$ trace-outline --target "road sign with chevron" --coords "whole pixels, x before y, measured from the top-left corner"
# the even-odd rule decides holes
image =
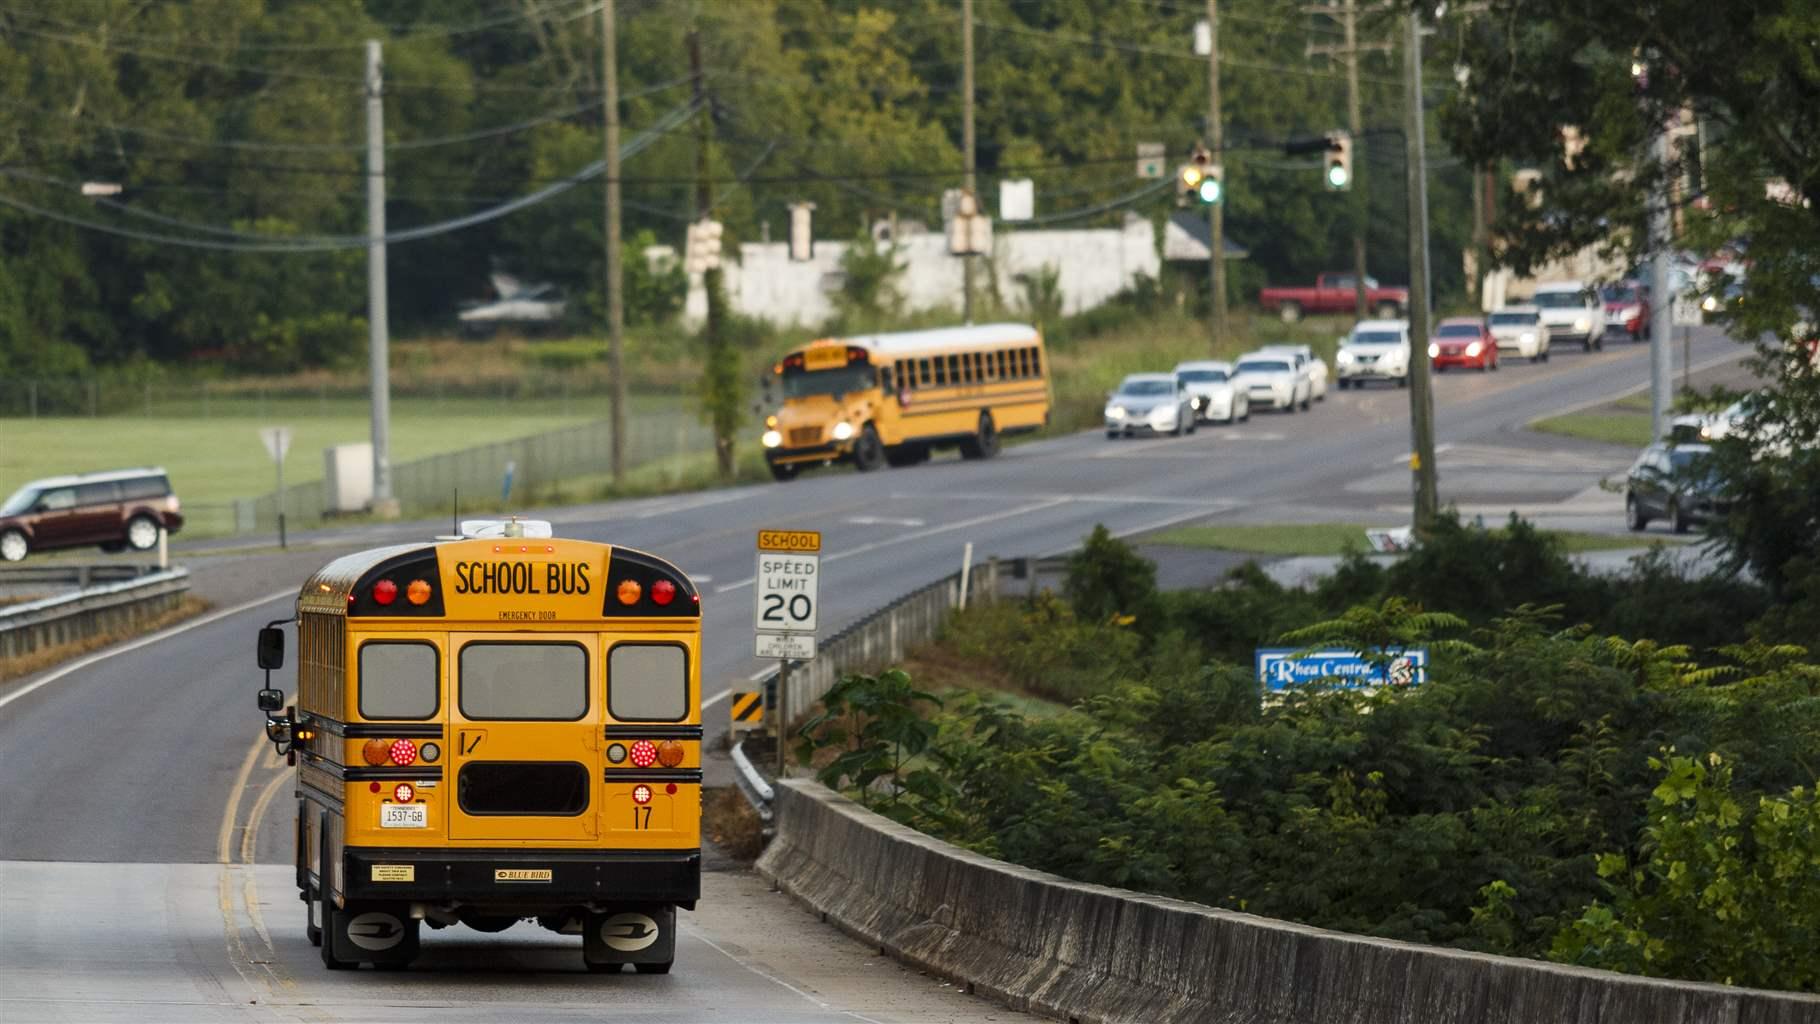
[[[736,732],[756,729],[762,727],[764,716],[764,702],[762,692],[736,692],[732,694],[730,705],[730,730]]]

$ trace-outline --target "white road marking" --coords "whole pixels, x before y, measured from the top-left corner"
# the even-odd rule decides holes
[[[1409,452],[1395,460],[1385,463],[1388,467],[1401,467],[1409,465],[1415,457],[1415,452]],[[1453,449],[1455,445],[1449,444],[1440,444],[1435,447],[1436,456]]]
[[[0,709],[43,686],[109,658],[136,650],[157,642],[286,597],[294,598],[298,591],[297,587],[289,587],[272,594],[236,605],[177,625],[124,645],[113,647],[83,658],[5,695],[0,697]]]
[[[925,525],[925,520],[918,518],[908,518],[873,516],[856,516],[847,518],[844,522],[854,525],[891,525],[909,527],[920,527]]]
[[[1075,500],[1068,497],[1057,497],[997,512],[985,514],[968,519],[916,531],[896,537],[869,543],[841,552],[824,555],[820,562],[824,565],[883,548],[944,533],[1043,510]],[[756,577],[748,577],[742,580],[717,587],[715,593],[720,594],[752,586]]]
[[[729,697],[733,691],[728,689],[702,701],[701,708],[704,712],[710,707]]]

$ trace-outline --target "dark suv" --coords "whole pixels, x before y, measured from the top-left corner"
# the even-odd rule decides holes
[[[1653,519],[1666,518],[1673,533],[1686,533],[1691,526],[1706,523],[1727,513],[1730,504],[1720,495],[1718,484],[1704,462],[1711,457],[1712,449],[1704,443],[1657,442],[1646,448],[1629,470],[1626,485],[1626,523],[1631,531],[1643,531]]]
[[[31,551],[98,545],[103,551],[116,552],[128,547],[142,551],[157,546],[160,529],[174,534],[183,524],[177,496],[173,493],[166,472],[160,468],[145,468],[51,478],[26,484],[0,505],[0,560],[17,563]]]

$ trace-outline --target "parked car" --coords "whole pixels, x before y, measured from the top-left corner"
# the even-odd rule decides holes
[[[1668,440],[1674,442],[1691,442],[1708,444],[1738,435],[1756,442],[1754,448],[1758,455],[1780,456],[1788,453],[1792,445],[1785,436],[1786,424],[1773,415],[1773,410],[1765,406],[1762,392],[1746,395],[1719,412],[1682,414],[1671,418]]]
[[[1481,371],[1498,370],[1498,347],[1485,321],[1478,317],[1446,318],[1438,324],[1428,348],[1431,365],[1437,373],[1451,367],[1475,368]]]
[[[1242,356],[1234,366],[1252,407],[1261,405],[1291,413],[1298,407],[1307,410],[1311,402],[1311,382],[1305,367],[1299,369],[1294,354],[1282,352],[1256,351]]]
[[[1107,437],[1112,439],[1140,432],[1182,434],[1196,430],[1196,419],[1187,383],[1175,373],[1140,373],[1126,376],[1109,400],[1103,412]]]
[[[1307,370],[1310,380],[1310,393],[1314,401],[1323,401],[1329,389],[1330,374],[1327,364],[1316,355],[1311,344],[1276,344],[1264,346],[1260,351],[1267,352],[1287,352],[1296,356]]]
[[[97,545],[104,551],[147,550],[157,545],[160,531],[176,533],[183,523],[179,502],[162,468],[142,468],[44,479],[25,484],[0,506],[0,559],[15,563],[25,558],[29,552]]]
[[[1549,356],[1550,338],[1548,331],[1542,326],[1540,312],[1536,307],[1527,305],[1505,307],[1491,312],[1488,321],[1489,329],[1501,354],[1511,353],[1534,362],[1546,362]]]
[[[1702,461],[1712,453],[1707,444],[1663,441],[1649,445],[1628,471],[1625,504],[1627,527],[1633,531],[1642,531],[1654,519],[1665,518],[1672,533],[1685,533],[1694,525],[1710,521],[1725,512],[1727,506],[1713,477],[1705,471]]]
[[[1542,324],[1553,340],[1579,341],[1587,352],[1602,348],[1604,312],[1596,293],[1578,280],[1543,284],[1537,287],[1532,302],[1539,310]]]
[[[1356,276],[1350,273],[1320,273],[1313,287],[1285,287],[1265,288],[1260,291],[1258,301],[1263,310],[1277,312],[1284,322],[1296,322],[1308,313],[1352,313],[1356,307]],[[1402,315],[1408,305],[1408,289],[1403,287],[1383,287],[1372,277],[1366,277],[1366,306],[1382,318],[1389,319]]]
[[[1249,399],[1244,389],[1234,380],[1235,372],[1232,364],[1224,361],[1190,361],[1178,364],[1173,372],[1186,383],[1197,419],[1201,421],[1218,421],[1228,423],[1249,420]]]
[[[1604,287],[1600,292],[1604,307],[1604,331],[1607,336],[1624,335],[1634,342],[1648,339],[1651,335],[1652,309],[1649,287],[1638,281],[1628,280]]]
[[[1360,320],[1340,346],[1336,354],[1336,366],[1339,386],[1342,391],[1350,386],[1362,387],[1366,381],[1375,379],[1393,382],[1399,387],[1407,387],[1411,353],[1411,345],[1407,320]]]

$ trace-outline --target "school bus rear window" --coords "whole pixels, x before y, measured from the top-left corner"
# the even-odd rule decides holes
[[[477,761],[462,765],[457,784],[457,795],[462,811],[470,815],[576,815],[586,810],[589,800],[589,775],[585,765],[570,762]]]
[[[608,681],[609,711],[614,719],[622,721],[678,721],[686,716],[689,703],[687,654],[683,647],[673,644],[622,643],[614,646],[609,655]]]
[[[432,718],[439,710],[439,655],[435,645],[422,642],[369,641],[361,645],[359,652],[359,710],[362,717],[371,720],[399,719],[418,720]]]
[[[465,645],[460,653],[459,705],[463,716],[470,720],[528,720],[573,721],[585,716],[588,708],[588,668],[586,651],[577,643],[477,642]]]

